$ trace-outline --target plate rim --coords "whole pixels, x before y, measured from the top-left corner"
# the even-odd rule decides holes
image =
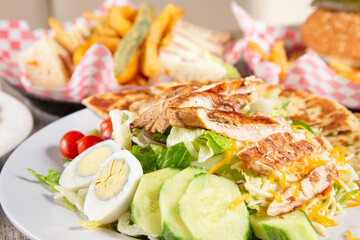
[[[17,110],[23,116],[21,117],[25,119],[26,125],[25,132],[19,132],[20,136],[8,147],[4,150],[0,150],[0,157],[2,157],[9,153],[13,150],[22,142],[29,136],[33,129],[34,125],[34,121],[33,116],[31,112],[27,106],[19,100],[13,96],[1,90],[0,91],[0,98],[4,98],[8,100],[1,106],[1,112],[5,110],[2,109],[6,109],[8,104],[10,103],[18,105]],[[0,114],[0,119],[6,119],[7,117],[2,114]],[[0,120],[0,125],[1,127],[1,122],[4,120]]]

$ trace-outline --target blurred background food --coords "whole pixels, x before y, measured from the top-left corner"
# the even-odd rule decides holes
[[[48,27],[47,20],[49,16],[53,17],[61,22],[71,20],[81,15],[84,9],[95,10],[103,1],[101,0],[0,0],[0,19],[26,19],[30,24],[31,28]],[[184,20],[201,26],[217,30],[238,31],[238,27],[230,9],[230,0],[207,0],[204,7],[205,1],[183,0],[175,0],[171,1],[165,0],[150,0],[151,4],[155,6],[158,12],[165,7],[167,3],[171,2],[175,5],[180,6],[186,10]],[[255,18],[273,24],[300,25],[304,20],[312,11],[310,4],[311,0],[234,0],[238,3]],[[144,1],[140,0],[134,0],[133,3],[138,4]],[[19,8],[24,5],[26,3],[26,7]]]
[[[301,34],[304,44],[318,53],[329,65],[336,73],[356,83],[360,83],[360,47],[359,43],[360,39],[360,1],[346,0],[314,0],[313,5],[317,8],[307,19],[301,28]]]

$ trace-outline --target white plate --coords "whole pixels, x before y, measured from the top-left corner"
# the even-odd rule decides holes
[[[131,239],[115,232],[103,229],[91,230],[86,230],[76,224],[80,220],[84,218],[73,212],[65,208],[53,200],[50,193],[43,187],[35,181],[33,176],[25,168],[31,168],[40,173],[45,174],[49,168],[59,171],[62,171],[61,155],[58,149],[58,143],[62,135],[66,132],[72,130],[78,130],[83,132],[87,132],[98,127],[101,120],[90,112],[89,110],[85,109],[70,115],[55,122],[42,129],[23,142],[13,153],[9,158],[4,167],[0,176],[0,199],[3,209],[10,220],[17,228],[31,239],[48,240],[61,240],[65,239],[70,240],[90,240]],[[346,214],[338,216],[335,220],[339,223],[339,226],[330,228],[330,237],[327,239],[342,239],[341,234],[348,230],[352,232],[353,236],[360,237],[360,208],[352,208],[347,210]]]
[[[13,97],[1,91],[0,92],[0,158],[12,150],[26,138],[30,133],[33,127],[33,119],[31,114],[27,107],[19,101]]]

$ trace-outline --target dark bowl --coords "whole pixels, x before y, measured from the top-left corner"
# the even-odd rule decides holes
[[[33,105],[39,109],[50,114],[51,114],[62,117],[82,109],[86,107],[85,106],[78,102],[63,101],[50,99],[30,94],[23,90],[18,88],[7,81],[3,81],[6,82],[8,86],[9,86],[17,91],[30,100]]]

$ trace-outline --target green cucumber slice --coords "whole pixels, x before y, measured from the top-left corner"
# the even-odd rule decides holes
[[[250,216],[250,220],[251,226],[256,237],[265,240],[270,240],[274,239],[283,240],[309,240],[318,239],[318,235],[316,231],[307,216],[306,213],[300,210],[297,210],[290,213],[272,217],[267,216],[263,217],[256,216],[255,214]]]
[[[162,235],[165,240],[190,240],[194,239],[186,226],[183,222],[178,213],[178,208],[177,204],[185,192],[189,184],[195,175],[205,171],[204,169],[197,167],[192,166],[185,169],[173,177],[162,184],[160,190],[160,194],[159,199],[161,216],[162,228]]]
[[[194,239],[201,240],[235,239],[240,240],[250,238],[251,234],[249,219],[247,208],[243,202],[231,210],[230,204],[236,199],[242,195],[234,182],[227,179],[206,173],[201,173],[196,175],[190,183],[185,193],[178,203],[178,210],[181,218],[191,233]]]
[[[155,236],[161,236],[161,219],[159,205],[159,193],[161,184],[175,175],[181,171],[175,168],[166,168],[160,170],[143,175],[141,179],[137,190],[134,196],[133,201],[131,205],[131,214],[133,222],[139,226],[149,234]]]

